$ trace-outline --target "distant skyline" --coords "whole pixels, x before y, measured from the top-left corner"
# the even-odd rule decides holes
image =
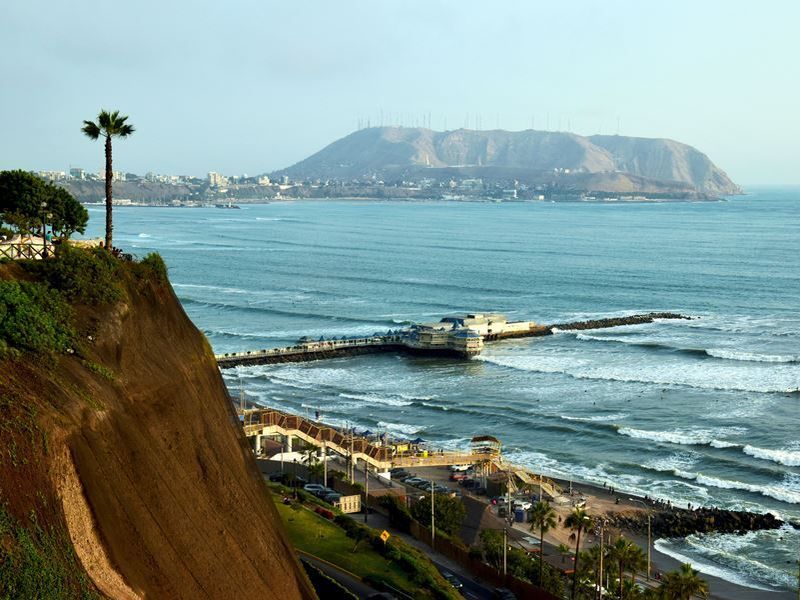
[[[800,135],[800,82],[796,76],[800,45],[795,30],[800,18],[800,4],[778,0],[765,4],[737,1],[651,3],[607,0],[568,3],[431,1],[264,2],[236,0],[230,2],[142,0],[123,9],[95,0],[60,3],[41,0],[11,0],[4,4],[0,30],[0,59],[6,83],[0,98],[0,169],[66,170],[71,166],[97,172],[102,166],[102,148],[79,133],[82,120],[94,118],[101,107],[121,110],[138,129],[132,137],[114,144],[115,170],[204,176],[208,171],[254,175],[290,166],[367,123],[430,127],[436,130],[463,128],[570,130],[585,136],[598,133],[671,138],[695,146],[740,184],[800,184],[796,145]]]

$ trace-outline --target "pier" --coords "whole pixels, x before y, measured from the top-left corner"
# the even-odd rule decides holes
[[[468,315],[461,317],[447,317],[438,323],[415,325],[407,329],[356,338],[312,341],[304,338],[293,346],[222,354],[215,357],[220,368],[293,362],[302,362],[366,354],[390,353],[402,353],[467,358],[479,354],[483,347],[484,342],[515,338],[548,336],[560,331],[597,329],[651,323],[658,319],[690,319],[683,315],[667,312],[656,312],[626,316],[543,325],[530,321],[509,322],[501,315]]]

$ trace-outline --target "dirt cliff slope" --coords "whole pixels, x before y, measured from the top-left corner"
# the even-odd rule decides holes
[[[0,547],[0,585],[32,585],[8,573],[32,568],[23,542],[28,531],[41,556],[56,555],[60,565],[80,571],[75,577],[54,575],[65,596],[89,589],[113,598],[249,598],[290,600],[316,597],[291,548],[238,425],[208,343],[185,314],[166,280],[142,275],[123,265],[120,270],[124,298],[114,303],[76,306],[73,321],[81,344],[77,351],[40,359],[25,352],[0,360],[0,428],[3,440],[0,456]],[[15,265],[0,266],[0,281],[31,277]],[[47,553],[47,543],[62,549]]]

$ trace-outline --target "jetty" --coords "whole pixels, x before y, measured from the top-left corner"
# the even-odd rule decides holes
[[[351,338],[313,340],[307,337],[301,338],[294,346],[229,353],[214,356],[220,368],[293,362],[303,362],[366,354],[393,353],[470,358],[479,354],[482,350],[485,342],[505,339],[547,336],[562,331],[585,330],[651,323],[663,319],[687,319],[691,318],[676,313],[666,312],[653,312],[641,314],[544,325],[531,321],[510,321],[502,314],[475,313],[446,317],[439,322],[416,324],[404,329]]]

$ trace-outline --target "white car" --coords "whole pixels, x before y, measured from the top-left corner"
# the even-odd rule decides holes
[[[513,503],[513,507],[516,509],[530,510],[533,507],[532,502],[525,500],[515,500]]]
[[[454,465],[450,466],[450,470],[453,472],[461,472],[469,470],[472,466],[473,465],[465,464],[463,465]]]

